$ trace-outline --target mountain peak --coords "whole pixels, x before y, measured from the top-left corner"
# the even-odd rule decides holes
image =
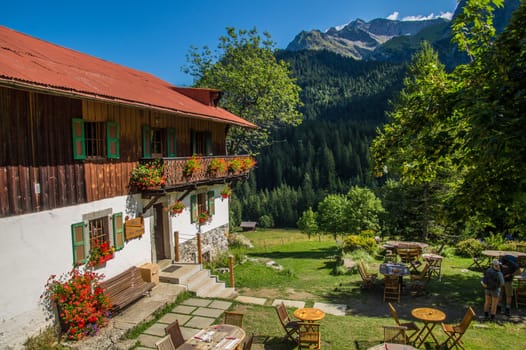
[[[307,31],[303,31],[296,36],[289,44],[286,49],[290,51],[309,50],[320,50],[324,49],[357,59],[362,59],[366,58],[378,47],[395,36],[414,35],[426,27],[447,21],[444,19],[438,19],[415,21],[402,21],[378,18],[368,22],[358,18],[343,26],[332,27],[325,32],[317,30]]]

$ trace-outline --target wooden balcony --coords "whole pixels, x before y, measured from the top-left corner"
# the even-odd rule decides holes
[[[203,185],[209,185],[221,183],[227,183],[232,184],[247,177],[250,172],[252,167],[235,171],[230,170],[227,168],[222,171],[210,171],[210,163],[215,159],[224,160],[227,164],[234,159],[243,160],[254,159],[247,155],[234,155],[230,156],[217,156],[199,157],[200,167],[190,176],[185,176],[184,172],[185,166],[192,157],[163,158],[149,159],[141,159],[139,163],[144,164],[159,161],[163,168],[163,172],[165,179],[165,186],[149,187],[140,191],[144,197],[158,196],[168,192],[190,190]]]

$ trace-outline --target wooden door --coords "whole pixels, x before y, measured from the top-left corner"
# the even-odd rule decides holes
[[[154,206],[155,210],[155,221],[154,225],[155,245],[155,249],[156,253],[157,261],[164,259],[166,259],[165,247],[164,226],[164,212],[162,204],[157,204]]]

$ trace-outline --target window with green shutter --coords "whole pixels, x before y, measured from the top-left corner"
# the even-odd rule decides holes
[[[73,154],[73,158],[76,160],[82,160],[86,158],[85,138],[84,129],[84,122],[82,119],[74,118],[72,120],[72,132]]]
[[[106,129],[107,151],[107,157],[111,159],[120,159],[119,138],[119,125],[114,122],[106,122]]]
[[[176,130],[172,128],[168,128],[166,131],[167,137],[166,136],[167,146],[167,157],[176,157]]]
[[[122,213],[117,213],[113,215],[113,229],[114,247],[116,251],[121,250],[124,246],[124,227],[123,222]]]
[[[214,191],[209,191],[207,192],[208,204],[208,211],[211,216],[215,214],[215,195]]]
[[[81,223],[76,223],[71,225],[72,244],[73,256],[73,266],[81,265],[87,262],[87,255],[88,255],[84,233],[84,222],[79,222]]]
[[[144,125],[142,129],[142,133],[143,155],[144,158],[151,158],[152,156],[151,141],[151,127],[148,125]]]
[[[197,195],[192,195],[190,199],[191,218],[191,223],[195,223],[197,220],[199,212],[198,204]]]

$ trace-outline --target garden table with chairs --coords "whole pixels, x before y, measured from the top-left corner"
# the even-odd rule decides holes
[[[425,307],[416,308],[411,311],[412,316],[419,320],[423,322],[423,326],[416,338],[420,340],[419,344],[415,344],[419,349],[424,343],[428,336],[431,336],[437,345],[440,345],[433,333],[433,330],[436,325],[446,319],[446,314],[442,311],[437,309]]]
[[[178,347],[177,350],[206,350],[210,349],[219,350],[233,350],[240,347],[246,335],[244,330],[238,326],[225,324],[219,324],[217,325],[212,325],[203,329],[191,338],[185,341],[185,343]]]
[[[322,320],[325,316],[325,313],[321,310],[317,308],[300,308],[296,310],[295,310],[293,314],[295,318],[308,322],[313,322]]]

